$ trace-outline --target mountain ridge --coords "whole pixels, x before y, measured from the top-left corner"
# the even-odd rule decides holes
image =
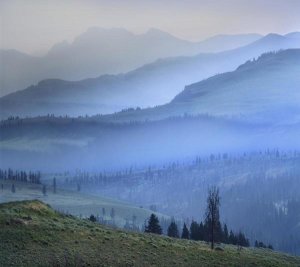
[[[7,53],[6,50],[0,50],[0,57],[2,69],[0,76],[0,95],[5,95],[13,91],[20,90],[47,78],[56,78],[68,80],[79,80],[91,77],[96,77],[102,74],[116,74],[129,71],[137,68],[145,64],[150,63],[160,58],[175,56],[181,56],[194,55],[201,52],[202,49],[212,48],[209,44],[201,48],[200,43],[183,40],[165,32],[158,30],[153,30],[140,34],[134,34],[124,29],[106,29],[97,27],[89,29],[85,32],[79,35],[71,42],[61,42],[53,46],[44,57],[34,57],[27,54],[22,56],[18,53]],[[230,37],[225,48],[225,42],[217,42],[214,46],[215,50],[222,50],[240,46],[255,40],[261,36],[251,35],[246,38],[242,36]]]
[[[212,54],[198,54],[197,56],[185,57],[175,57],[160,59],[150,64],[145,65],[133,71],[127,73],[115,75],[103,75],[96,78],[90,78],[76,82],[72,81],[69,82],[57,79],[42,81],[37,84],[17,93],[8,95],[0,98],[0,103],[2,108],[1,117],[6,118],[9,116],[34,116],[51,114],[77,116],[86,114],[91,115],[102,113],[103,114],[113,113],[131,107],[138,107],[145,108],[158,105],[162,105],[171,101],[176,94],[180,93],[185,86],[203,80],[216,74],[234,70],[239,66],[249,60],[257,57],[266,52],[279,50],[287,47],[294,46],[294,42],[287,41],[281,42],[270,42],[270,38],[273,39],[273,35],[269,35],[247,46],[229,51]],[[52,90],[52,94],[48,93]],[[64,102],[65,105],[60,104]]]

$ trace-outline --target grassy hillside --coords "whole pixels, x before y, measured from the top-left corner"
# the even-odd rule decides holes
[[[16,193],[11,192],[12,181],[0,181],[4,186],[4,190],[0,192],[0,203],[3,202],[27,200],[31,200],[35,199],[40,200],[50,205],[57,210],[73,215],[87,217],[92,214],[102,216],[102,208],[105,208],[106,214],[103,218],[107,221],[111,221],[110,213],[112,208],[114,209],[115,213],[114,223],[119,227],[123,227],[127,221],[132,222],[132,217],[136,216],[135,225],[141,227],[153,211],[131,205],[125,202],[118,201],[114,199],[97,196],[92,196],[76,192],[57,189],[57,194],[52,193],[54,188],[48,187],[46,196],[43,195],[42,190],[42,185],[19,183],[14,182],[16,189]],[[164,215],[156,214],[160,217]]]
[[[225,246],[223,251],[211,251],[206,243],[183,240],[178,240],[146,234],[138,234],[115,230],[90,222],[59,214],[49,207],[39,201],[8,202],[0,205],[0,249],[1,253],[0,266],[273,266],[300,266],[300,258],[263,249],[244,248],[239,252],[235,246]]]

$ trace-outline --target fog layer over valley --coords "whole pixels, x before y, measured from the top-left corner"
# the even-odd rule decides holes
[[[236,71],[214,76],[206,80],[186,87],[184,91],[175,97],[169,104],[149,109],[132,109],[111,115],[75,118],[47,116],[28,119],[10,119],[1,122],[1,153],[3,157],[2,164],[9,167],[12,162],[15,166],[25,168],[34,168],[35,163],[40,161],[39,168],[59,169],[85,166],[92,169],[123,167],[132,164],[146,164],[185,158],[194,156],[200,152],[203,154],[242,151],[253,149],[280,148],[284,149],[299,148],[298,136],[300,127],[299,121],[300,115],[299,103],[300,65],[300,49],[293,49],[263,55],[256,60],[241,65]]]
[[[18,168],[46,170],[61,170],[77,168],[84,168],[95,170],[118,168],[130,165],[145,165],[179,159],[184,159],[198,154],[207,155],[211,153],[240,152],[255,149],[280,148],[285,149],[300,148],[300,141],[296,138],[300,132],[300,128],[298,124],[291,126],[274,126],[274,127],[245,123],[239,121],[200,116],[195,118],[191,117],[168,119],[156,122],[118,124],[98,122],[93,120],[83,119],[44,118],[25,121],[19,120],[2,122],[1,127],[1,166],[6,167],[14,166]]]

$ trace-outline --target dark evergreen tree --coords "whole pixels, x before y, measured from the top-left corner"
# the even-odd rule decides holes
[[[199,225],[196,221],[192,221],[191,225],[190,226],[190,239],[198,241],[196,240],[200,240],[199,231]]]
[[[185,223],[184,222],[181,238],[184,239],[189,239],[190,238],[190,234],[188,229]]]
[[[54,176],[53,181],[53,193],[56,194],[56,188],[57,190],[56,186],[57,187],[56,183],[56,179]]]
[[[42,190],[43,195],[46,196],[47,192],[47,190],[46,185],[43,185]]]
[[[270,243],[268,246],[262,242],[260,240],[259,243],[256,239],[255,243],[255,247],[258,248],[268,248],[273,250],[273,247]]]
[[[266,248],[266,245],[262,242],[261,241],[258,243],[258,247],[262,248]]]
[[[230,231],[229,238],[229,244],[237,245],[237,239],[233,232],[234,231]]]
[[[95,222],[98,220],[96,218],[92,213],[89,218],[89,219],[91,222]]]
[[[134,214],[132,217],[132,224],[133,228],[136,228],[136,222],[137,216]]]
[[[207,225],[204,225],[202,221],[201,221],[199,225],[199,240],[200,240],[204,241],[203,240],[208,242],[209,240],[209,229]]]
[[[145,228],[145,232],[148,233],[152,233],[161,235],[162,233],[162,229],[159,224],[159,221],[156,215],[155,214],[151,214],[150,218],[149,219],[148,224]]]
[[[249,241],[242,232],[239,232],[239,233],[237,237],[237,242],[239,246],[249,247]]]
[[[112,208],[110,214],[111,219],[114,220],[115,216],[115,210],[116,209]]]
[[[223,231],[222,226],[219,220],[216,225],[215,234],[215,242],[222,242],[223,238],[223,233],[224,235]]]
[[[229,242],[229,236],[228,229],[226,224],[224,224],[223,235],[223,241],[222,239],[223,243],[228,244]]]
[[[172,221],[169,226],[167,231],[167,235],[170,237],[179,238],[179,234],[177,224],[173,221]]]

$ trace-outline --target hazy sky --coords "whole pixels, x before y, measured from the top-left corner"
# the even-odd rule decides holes
[[[174,0],[81,0],[65,0],[0,0],[0,48],[12,48],[29,53],[37,53],[44,52],[55,43],[65,40],[72,41],[74,37],[92,26],[98,26],[106,28],[117,27],[122,27],[136,33],[141,33],[152,27],[161,29],[181,38],[192,40],[200,40],[213,35],[223,33],[229,34],[254,32],[264,34],[271,32],[283,33],[300,30],[300,0]]]

